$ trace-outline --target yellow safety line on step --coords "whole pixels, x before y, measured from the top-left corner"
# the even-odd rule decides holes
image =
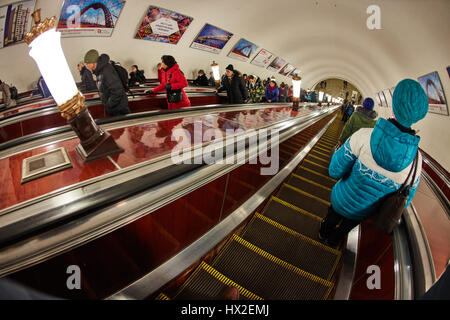
[[[311,157],[327,163],[329,163],[329,160],[326,160],[317,156],[310,154],[309,153],[308,157]]]
[[[246,297],[252,300],[263,300],[262,298],[251,292],[239,285],[234,282],[206,263],[202,262],[201,266],[200,267],[204,270],[206,271],[221,282],[228,286],[232,286],[237,287],[240,293]]]
[[[309,168],[303,166],[299,166],[299,168],[303,169],[309,172],[320,176],[328,179],[334,182],[336,182],[338,181],[330,177],[323,174],[317,172]]]
[[[237,242],[258,254],[271,261],[283,267],[288,270],[292,271],[308,279],[321,284],[327,287],[333,286],[333,283],[326,280],[317,276],[307,272],[284,261],[276,257],[256,246],[250,243],[245,240],[234,234],[232,239]]]
[[[306,162],[312,164],[320,168],[324,169],[328,171],[328,167],[323,166],[316,163],[310,160],[306,159],[303,160]]]
[[[296,178],[304,181],[314,185],[331,192],[332,189],[328,187],[321,185],[321,184],[308,179],[294,173],[291,175]]]
[[[272,196],[268,204],[265,209],[266,209],[270,203],[270,201],[274,201],[279,203],[293,210],[311,217],[317,220],[321,221],[324,220],[320,217],[306,210],[302,209],[275,196]],[[265,210],[264,209],[263,214],[265,213]]]
[[[317,145],[325,149],[328,149],[330,152],[332,148],[333,150],[334,145],[332,146],[326,145],[320,142],[318,142]]]
[[[321,155],[326,157],[331,158],[329,154],[328,155],[319,151],[312,149],[311,152],[314,152]]]
[[[319,143],[328,144],[330,147],[336,144],[334,143],[332,143],[325,140],[319,139],[318,143],[319,141]]]
[[[161,293],[154,299],[157,300],[167,300],[165,301],[171,300],[170,298],[163,293]]]
[[[317,146],[314,146],[312,150],[317,149],[322,150],[320,151],[328,152],[328,154],[331,150],[332,149],[328,149],[328,150],[316,145]]]
[[[327,205],[330,206],[331,204],[330,202],[322,199],[318,197],[304,191],[294,187],[286,183],[283,184],[283,185],[292,190],[302,194],[310,198],[314,199]]]
[[[285,226],[280,224],[273,220],[256,212],[255,217],[264,221],[279,229],[296,237],[302,238],[304,240],[312,244],[312,245],[320,247],[327,251],[328,251],[338,256],[341,252],[340,251],[327,246],[306,236],[295,231]]]

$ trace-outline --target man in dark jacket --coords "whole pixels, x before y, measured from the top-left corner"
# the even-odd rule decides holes
[[[131,71],[129,75],[130,76],[129,81],[129,87],[138,86],[141,84],[145,84],[146,80],[145,76],[144,75],[144,70],[140,70],[137,65],[133,65],[131,69]]]
[[[231,104],[242,104],[246,102],[249,98],[248,91],[246,87],[244,79],[238,71],[234,69],[233,65],[229,64],[226,69],[226,75],[222,82],[222,86],[216,91],[218,92],[227,91],[228,103]]]
[[[78,69],[80,73],[81,79],[81,84],[80,89],[85,92],[96,91],[98,90],[97,85],[93,77],[92,72],[88,69],[86,67],[81,61],[78,65]]]
[[[88,69],[92,70],[97,77],[99,91],[100,97],[108,113],[112,116],[125,115],[130,113],[130,110],[128,106],[128,99],[121,81],[113,66],[111,65],[109,56],[105,54],[100,55],[96,50],[91,50],[86,53],[84,60]]]
[[[209,82],[207,77],[206,76],[204,71],[203,70],[199,70],[197,79],[193,81],[193,84],[197,86],[205,86],[205,87],[209,85]]]

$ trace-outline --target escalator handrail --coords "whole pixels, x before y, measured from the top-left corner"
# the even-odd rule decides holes
[[[117,229],[142,217],[159,208],[216,179],[241,165],[241,163],[229,165],[218,164],[206,165],[201,165],[193,171],[177,177],[171,177],[169,181],[133,195],[125,200],[116,199],[114,203],[102,207],[81,216],[76,216],[74,220],[55,227],[47,231],[7,246],[0,250],[0,276],[2,276],[40,262],[60,253],[93,240]],[[286,126],[286,130],[280,133],[280,142],[286,139],[335,111],[337,108],[330,108],[319,113],[316,117],[304,122],[299,122],[295,125]],[[140,172],[130,171],[125,175],[133,174],[140,177]],[[269,145],[272,141],[270,137],[264,143]],[[247,148],[238,152],[247,152]],[[257,154],[258,147],[253,151]],[[109,196],[111,190],[107,190]],[[161,163],[161,168],[165,167]],[[148,167],[143,169],[148,171]]]

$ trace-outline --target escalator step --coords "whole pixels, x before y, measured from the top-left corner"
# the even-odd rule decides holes
[[[299,166],[296,170],[296,174],[300,176],[304,177],[310,180],[318,183],[327,187],[332,188],[337,181],[326,175],[321,174],[316,171],[310,169],[302,166]]]
[[[305,210],[314,214],[322,218],[326,216],[330,204],[326,201],[305,192],[297,189],[291,186],[284,184],[278,193],[277,197],[295,206]]]
[[[318,164],[328,168],[329,164],[329,160],[324,159],[320,157],[310,153],[306,158],[307,159],[310,161],[314,162]]]
[[[322,219],[320,217],[302,209],[296,207],[276,197],[272,197],[264,209],[262,214],[284,226],[289,228],[314,240],[319,241],[318,233]]]
[[[288,179],[287,184],[288,184],[302,190],[308,191],[307,192],[315,195],[322,199],[327,200],[325,201],[330,201],[331,192],[331,188],[321,185],[311,180],[309,180],[303,177],[294,174]]]
[[[179,300],[222,300],[221,293],[228,287],[233,286],[238,288],[240,293],[240,300],[262,300],[261,298],[238,285],[204,262],[203,261],[200,265],[189,278],[180,289],[175,298]]]
[[[157,300],[171,300],[170,298],[163,293],[161,293],[154,299]]]
[[[256,213],[254,217],[247,226],[241,237],[248,242],[286,262],[303,270],[324,279],[329,280],[333,274],[340,256],[340,252],[324,245],[281,225],[274,221],[266,217]]]
[[[332,283],[316,276],[308,273],[266,252],[237,236],[233,235],[232,240],[228,242],[226,246],[213,264],[214,268],[236,282],[240,284],[264,299],[293,300],[315,300],[327,298],[333,286]]]
[[[331,157],[330,153],[325,153],[315,149],[312,149],[311,152],[312,155],[315,155],[324,159],[328,159],[326,160],[331,161]]]
[[[304,159],[302,163],[302,166],[308,168],[324,175],[328,175],[328,166],[324,166],[308,159]]]
[[[317,150],[318,151],[326,154],[330,154],[330,153],[332,149],[330,148],[324,148],[318,145],[315,145],[313,148],[313,150]]]

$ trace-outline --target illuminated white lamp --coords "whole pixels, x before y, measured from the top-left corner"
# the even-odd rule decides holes
[[[213,62],[211,66],[211,69],[213,73],[214,80],[215,80],[216,87],[218,87],[220,83],[220,69],[218,64],[214,61]]]
[[[293,102],[293,106],[294,110],[297,109],[298,109],[299,105],[301,90],[301,78],[297,75],[299,74],[295,74],[295,75],[292,79],[293,92],[293,96],[292,100]]]
[[[61,33],[55,30],[56,22],[56,16],[40,22],[40,8],[32,14],[35,23],[30,32],[25,35],[24,39],[31,49],[29,54],[35,61],[53,97],[57,104],[62,116],[66,119],[80,139],[80,144],[76,148],[79,154],[84,161],[90,161],[125,151],[118,146],[110,135],[99,127],[96,124],[84,103],[85,97],[81,94],[77,88],[61,46]]]
[[[324,97],[324,93],[325,92],[321,91],[319,93],[319,102],[322,102]]]

